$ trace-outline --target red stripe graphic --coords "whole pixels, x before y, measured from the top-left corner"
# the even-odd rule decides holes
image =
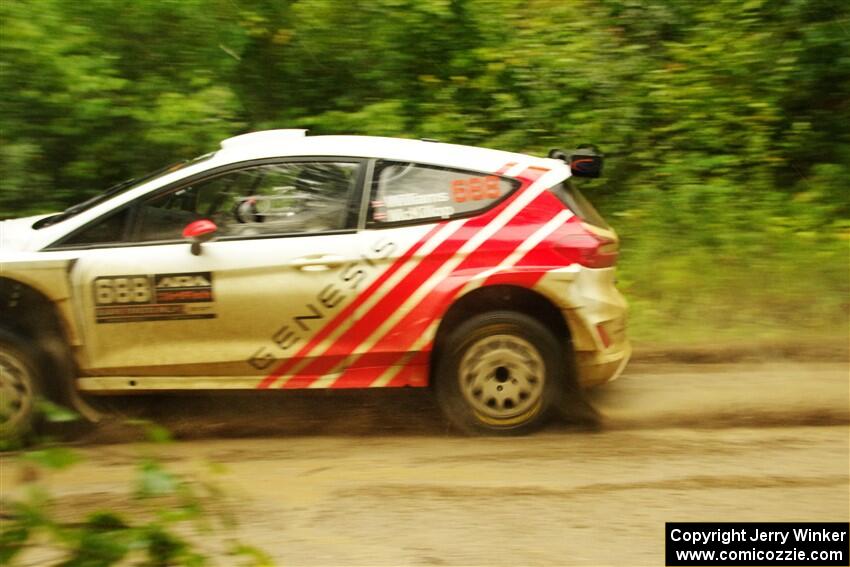
[[[478,230],[485,220],[479,217],[471,219],[465,224],[458,228],[452,237],[443,242],[425,258],[374,306],[371,310],[358,320],[332,345],[325,352],[300,371],[298,375],[283,384],[283,388],[296,388],[307,387],[314,381],[323,375],[333,370],[340,357],[349,355],[385,320],[403,304],[411,294],[447,261],[451,259],[464,242]]]
[[[385,387],[402,387],[406,385],[419,386],[425,386],[428,382],[428,367],[424,365],[407,364]],[[374,373],[371,378],[374,379]]]
[[[268,388],[281,376],[290,370],[301,358],[306,356],[332,332],[342,323],[351,317],[356,309],[366,301],[400,268],[436,233],[443,227],[445,223],[439,223],[404,253],[365,290],[360,294],[333,319],[326,324],[317,334],[296,353],[281,364],[258,384],[257,388],[263,389]]]
[[[280,386],[286,388],[299,388],[306,387],[331,370],[369,336],[370,332],[389,316],[435,271],[456,253],[463,243],[497,215],[545,170],[531,167],[537,171],[526,170],[527,178],[520,177],[523,187],[486,216],[470,219],[426,257],[391,290],[363,317],[347,330],[319,357],[315,357],[294,377]],[[257,388],[269,388],[282,376],[291,370],[308,355],[342,323],[352,317],[356,309],[366,301],[438,231],[446,225],[440,223],[414,245],[360,295],[321,330],[291,358],[287,359],[259,384]],[[501,167],[495,174],[503,174],[517,164],[512,162]],[[374,374],[375,367],[370,364],[370,377]]]
[[[511,284],[532,288],[549,270],[563,267],[568,261],[556,251],[554,245],[568,235],[575,233],[581,222],[579,217],[573,215],[560,227],[554,231],[538,245],[529,251],[515,263],[513,271],[495,274],[487,279],[483,285]]]
[[[563,205],[551,194],[543,192],[521,210],[500,229],[485,241],[457,266],[418,304],[377,341],[364,356],[380,353],[395,353],[396,359],[401,359],[419,337],[426,332],[433,321],[446,310],[465,283],[478,274],[500,263],[516,250],[527,237],[540,228],[541,224],[552,218],[552,211],[563,210]],[[337,388],[357,387],[362,379],[361,362],[360,359],[330,387]],[[540,173],[527,170],[524,185],[518,193],[525,189],[539,177]],[[387,385],[394,385],[401,379],[397,376]]]
[[[423,386],[427,384],[429,353],[424,351],[416,353],[407,353],[397,357],[397,353],[385,353],[390,360],[387,364],[377,365],[364,363],[362,358],[357,361],[363,364],[346,369],[344,375],[346,379],[342,382],[338,376],[330,386],[332,388],[365,388],[371,386],[377,376],[393,366],[397,374],[386,386],[413,384]]]
[[[487,224],[516,198],[527,186],[540,175],[541,171],[530,172],[529,179],[521,178],[525,185],[511,197],[499,205],[488,215],[468,220],[426,257],[389,292],[361,318],[329,347],[321,356],[314,359],[295,376],[283,383],[281,387],[286,389],[305,388],[332,370],[370,336],[371,332],[403,304],[405,300],[437,270],[457,252],[463,244],[477,232],[482,226]],[[516,163],[508,163],[498,170],[500,174],[509,170]],[[277,376],[284,375],[285,371]]]
[[[445,312],[465,283],[480,273],[497,265],[514,252],[518,245],[539,228],[539,224],[529,222],[521,212],[464,260],[446,277],[418,304],[378,340],[364,356],[379,353],[395,353],[396,359],[402,357],[419,337],[425,332],[436,316]],[[350,376],[348,371],[333,384],[334,388],[343,388],[354,387],[349,382]],[[357,366],[361,366],[362,362],[358,359]]]

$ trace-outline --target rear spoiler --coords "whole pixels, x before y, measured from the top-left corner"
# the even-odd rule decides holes
[[[604,155],[594,145],[584,145],[573,151],[569,154],[559,149],[553,149],[549,151],[548,157],[554,159],[560,159],[569,165],[572,175],[576,177],[598,178],[601,175]]]

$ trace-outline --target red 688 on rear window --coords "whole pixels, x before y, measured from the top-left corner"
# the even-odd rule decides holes
[[[519,187],[520,181],[491,174],[477,174],[472,171],[429,165],[399,162],[379,161],[376,166],[375,180],[372,189],[370,226],[378,226],[401,222],[432,222],[438,219],[442,220],[483,211],[504,198]]]
[[[485,199],[498,199],[501,195],[499,176],[491,175],[490,176],[461,178],[453,180],[451,184],[451,189],[452,199],[458,203],[463,203],[467,201],[479,201]]]

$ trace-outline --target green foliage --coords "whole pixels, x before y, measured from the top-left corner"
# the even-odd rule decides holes
[[[68,468],[77,463],[79,459],[78,454],[69,449],[61,447],[52,447],[48,449],[40,449],[29,451],[25,454],[23,458],[42,468],[53,470],[60,470]]]
[[[710,3],[613,0],[286,0],[89,1],[19,0],[0,3],[4,31],[0,48],[0,218],[64,207],[128,176],[214,149],[220,137],[270,127],[308,127],[315,133],[345,133],[431,137],[447,141],[534,152],[592,141],[607,153],[605,181],[584,188],[624,238],[623,276],[640,336],[657,339],[661,329],[681,337],[680,330],[748,334],[761,327],[781,332],[794,319],[826,329],[846,328],[848,240],[850,236],[850,5],[840,0],[720,0]]]
[[[46,421],[53,423],[69,423],[79,420],[80,416],[72,410],[63,406],[56,404],[46,399],[42,398],[37,401],[37,411],[43,416]]]
[[[224,506],[228,498],[218,485],[202,478],[193,478],[168,471],[148,446],[138,461],[137,473],[127,510],[107,509],[69,515],[59,511],[59,502],[52,499],[43,480],[47,473],[71,467],[83,458],[76,452],[64,446],[46,445],[18,455],[17,462],[33,481],[24,487],[24,497],[3,502],[4,517],[0,527],[0,565],[12,565],[17,557],[26,555],[28,548],[57,549],[64,557],[54,565],[58,567],[107,567],[113,565],[136,565],[150,567],[178,566],[195,567],[210,565],[271,565],[271,559],[263,552],[231,535],[237,526],[234,515]],[[170,435],[165,429],[148,422],[135,422],[144,429],[149,442],[159,445],[170,442]],[[211,547],[220,553],[219,561],[208,551]]]

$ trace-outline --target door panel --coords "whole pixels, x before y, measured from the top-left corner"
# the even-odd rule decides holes
[[[354,230],[361,205],[363,161],[341,161],[318,158],[300,158],[227,167],[155,192],[132,205],[131,246],[117,242],[111,247],[83,250],[71,273],[86,342],[81,364],[88,374],[169,375],[258,375],[297,343],[305,341],[346,297],[334,287],[349,264],[357,264],[365,253]],[[216,222],[218,241],[205,243],[200,254],[195,256],[180,235],[185,224],[203,218]],[[79,235],[76,245],[89,243],[88,232],[100,233],[97,221]],[[273,353],[262,351],[270,341],[277,348]],[[292,333],[285,324],[296,325]]]
[[[205,243],[199,256],[191,255],[188,243],[181,243],[83,251],[71,273],[75,294],[80,294],[87,359],[85,363],[88,373],[247,375],[262,372],[262,368],[247,363],[261,346],[271,342],[285,321],[294,321],[297,332],[284,343],[305,341],[345,297],[333,287],[345,266],[362,256],[357,236],[352,234],[328,234]],[[304,264],[304,257],[320,259]]]
[[[314,293],[320,307],[324,300],[339,301],[330,312],[330,316],[323,317],[316,325],[317,332],[310,334],[309,338],[290,347],[293,332],[299,332],[299,319],[294,317],[282,326],[271,340],[257,352],[254,362],[264,368],[265,378],[256,385],[261,388],[294,388],[337,387],[338,379],[345,371],[358,372],[357,387],[368,385],[389,366],[398,363],[396,353],[372,352],[375,340],[381,333],[385,322],[394,316],[394,310],[408,299],[417,274],[427,269],[422,260],[431,256],[442,226],[431,224],[383,230],[367,230],[356,234],[360,256],[332,271],[330,283]]]

